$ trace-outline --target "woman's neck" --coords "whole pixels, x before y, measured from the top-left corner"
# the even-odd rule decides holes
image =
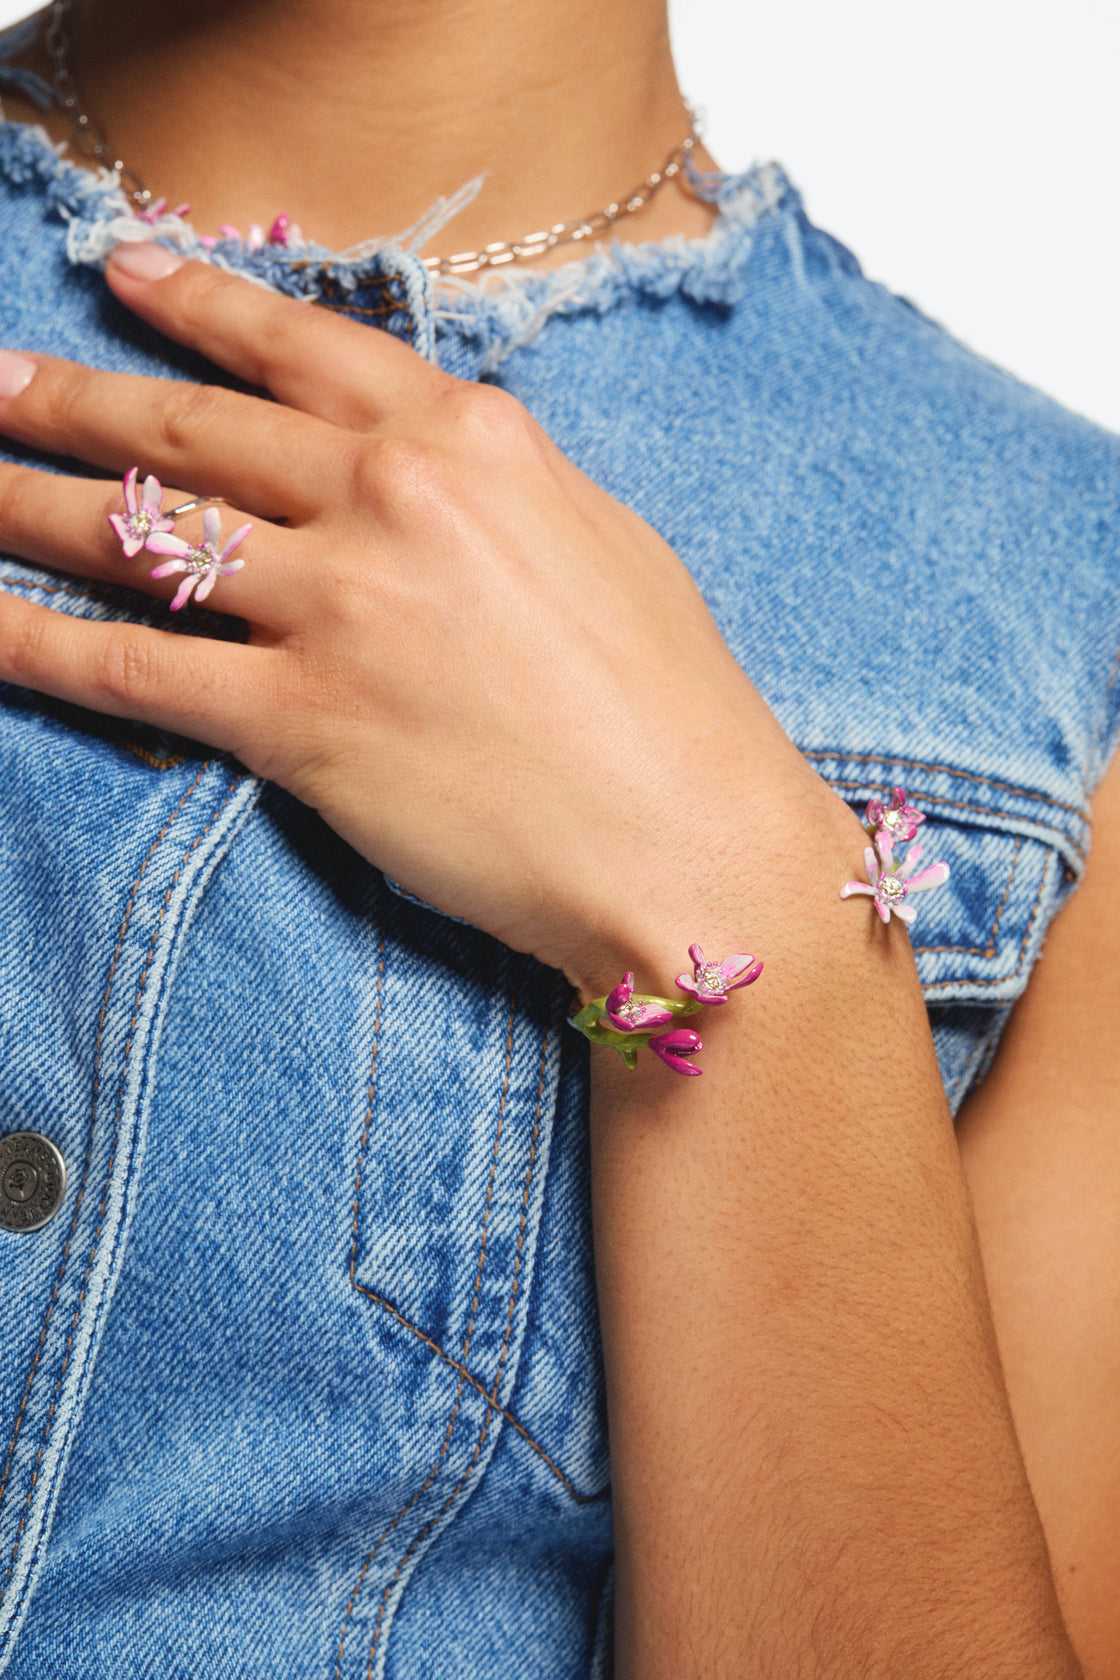
[[[121,156],[154,192],[194,204],[193,219],[202,232],[226,221],[244,227],[286,211],[312,238],[336,248],[409,227],[433,202],[476,174],[487,177],[478,198],[430,246],[437,251],[468,249],[574,218],[610,202],[659,166],[688,131],[688,118],[675,77],[663,0],[316,0],[89,0],[71,17],[71,66],[86,105]],[[617,229],[622,237],[645,239],[706,232],[713,212],[676,183]]]

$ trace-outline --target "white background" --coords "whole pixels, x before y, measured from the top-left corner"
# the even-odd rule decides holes
[[[707,140],[721,167],[737,169],[756,159],[778,158],[802,190],[810,216],[855,251],[867,273],[906,295],[977,350],[1083,413],[1120,432],[1120,2],[1109,0],[670,0],[682,89],[708,111]]]
[[[1120,0],[669,0],[682,87],[707,113],[708,144],[725,169],[774,156],[801,187],[811,217],[854,249],[869,274],[900,291],[982,353],[1084,414],[1120,430]],[[25,0],[0,0],[0,25],[30,10]]]

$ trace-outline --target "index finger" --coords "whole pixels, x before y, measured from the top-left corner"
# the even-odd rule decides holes
[[[367,430],[422,405],[453,380],[386,330],[377,331],[303,300],[285,297],[206,263],[186,260],[162,246],[127,242],[114,247],[106,266],[106,279],[120,300],[169,337],[196,350],[249,383],[267,389],[280,403],[353,430]],[[392,305],[370,314],[383,325]]]

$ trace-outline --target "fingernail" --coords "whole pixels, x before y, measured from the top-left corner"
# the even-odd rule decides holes
[[[0,399],[15,397],[26,388],[37,370],[37,364],[27,358],[7,350],[0,349]]]
[[[122,242],[115,246],[109,255],[109,261],[118,269],[131,278],[151,282],[167,277],[181,266],[185,259],[176,253],[160,245],[153,243]]]

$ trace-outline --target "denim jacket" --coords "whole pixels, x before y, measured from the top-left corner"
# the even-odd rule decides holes
[[[40,1131],[62,1151],[69,1178],[58,1214],[38,1232],[0,1232],[0,1666],[10,1680],[148,1676],[249,1680],[566,1680],[608,1672],[611,1538],[608,1462],[589,1232],[585,1043],[564,1025],[569,992],[554,973],[400,894],[298,803],[218,753],[6,687],[1,699],[0,1133]],[[624,248],[486,292],[433,293],[416,257],[390,245],[351,262],[225,241],[210,258],[400,337],[459,376],[497,381],[523,401],[576,464],[660,531],[691,570],[729,645],[812,766],[853,806],[898,782],[929,815],[951,884],[922,902],[913,940],[947,1090],[954,1108],[981,1075],[1055,912],[1082,872],[1089,838],[1087,804],[1118,731],[1120,442],[1019,384],[862,274],[850,253],[808,222],[796,193],[772,166],[722,183],[718,221],[706,239]],[[64,163],[34,129],[0,126],[0,291],[4,344],[145,374],[223,378],[137,321],[108,295],[97,264],[133,220],[114,186]],[[0,559],[0,587],[64,613],[175,625],[145,597]],[[444,1023],[441,1054],[418,1053],[410,1023],[418,1012]],[[156,231],[197,253],[191,230],[166,220]],[[193,633],[230,633],[198,613]]]

